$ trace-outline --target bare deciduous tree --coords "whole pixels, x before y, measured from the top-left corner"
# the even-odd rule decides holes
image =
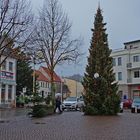
[[[54,70],[56,65],[61,64],[62,64],[67,61],[69,62],[76,61],[77,59],[81,54],[79,49],[79,45],[81,48],[81,40],[79,39],[74,39],[74,40],[70,38],[71,24],[67,16],[63,10],[58,0],[46,0],[44,3],[44,7],[40,10],[38,23],[35,29],[34,40],[35,38],[34,42],[37,47],[37,52],[40,52],[41,54],[42,59],[41,61],[46,63],[47,66],[51,73],[51,83],[53,83],[53,76]]]
[[[17,55],[16,53],[24,47],[28,41],[31,31],[31,27],[30,29],[33,19],[33,14],[31,14],[30,2],[26,0],[0,0],[0,59],[3,54],[5,56],[3,60],[0,61],[0,65],[10,56]]]

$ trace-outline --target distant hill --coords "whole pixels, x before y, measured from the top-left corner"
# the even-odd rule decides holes
[[[67,78],[78,81],[79,82],[81,82],[83,78],[83,76],[79,74],[74,74],[74,75],[67,77],[65,78]]]

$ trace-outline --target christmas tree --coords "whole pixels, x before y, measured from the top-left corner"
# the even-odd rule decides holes
[[[119,106],[120,100],[118,95],[117,94],[118,87],[117,83],[113,82],[115,81],[115,76],[113,72],[113,70],[112,57],[110,56],[111,52],[111,51],[108,46],[108,38],[107,40],[108,35],[106,34],[106,30],[105,25],[107,24],[103,22],[102,10],[98,6],[97,12],[95,16],[94,27],[94,29],[91,29],[92,33],[91,45],[90,46],[89,52],[88,63],[86,67],[86,71],[84,75],[83,81],[83,85],[85,90],[84,100],[85,102],[84,113],[88,115],[114,115],[118,113],[119,111]]]

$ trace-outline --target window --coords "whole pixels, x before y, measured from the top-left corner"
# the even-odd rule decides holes
[[[41,91],[41,94],[43,98],[44,96],[44,91]]]
[[[123,97],[123,91],[119,90],[121,91],[118,91],[118,94],[121,100]]]
[[[116,66],[116,60],[117,59],[113,58],[113,66]]]
[[[41,82],[39,80],[39,85],[41,88]]]
[[[13,71],[13,62],[9,62],[9,71]]]
[[[48,82],[46,82],[46,88],[48,88]]]
[[[120,57],[118,57],[118,66],[122,65],[122,58]]]
[[[116,80],[117,79],[116,76],[117,78],[116,73],[114,73],[115,79]]]
[[[6,62],[5,60],[2,64],[2,70],[6,70]]]
[[[133,90],[133,98],[139,98],[140,97],[140,93],[139,90]]]
[[[134,71],[134,78],[139,78],[140,76],[140,75],[139,71]]]
[[[46,88],[49,88],[49,84],[50,83],[46,82]]]
[[[12,98],[12,85],[8,85],[8,100],[11,100]]]
[[[139,62],[139,56],[133,56],[133,62]]]
[[[5,84],[2,84],[1,97],[2,102],[6,101],[5,100],[5,96],[6,86]]]
[[[50,83],[48,83],[48,88],[50,88]]]
[[[122,79],[122,72],[118,72],[118,80],[121,81]]]

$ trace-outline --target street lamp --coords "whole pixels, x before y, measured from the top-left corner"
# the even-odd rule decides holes
[[[95,72],[94,77],[96,80],[99,76],[99,74],[97,73],[96,74]]]

